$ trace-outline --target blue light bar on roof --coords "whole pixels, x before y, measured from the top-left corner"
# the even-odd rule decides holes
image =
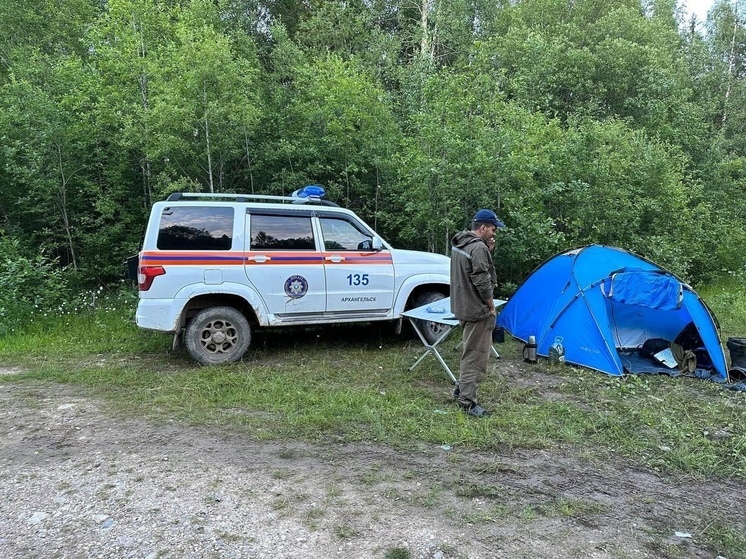
[[[298,198],[321,198],[325,196],[325,189],[319,185],[307,185],[293,192],[291,196]]]

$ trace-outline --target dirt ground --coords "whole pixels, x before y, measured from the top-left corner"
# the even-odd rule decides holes
[[[265,443],[213,428],[197,428],[176,423],[156,424],[114,413],[105,403],[85,396],[74,388],[42,388],[0,383],[0,557],[5,559],[56,558],[254,558],[258,559],[329,558],[447,559],[452,558],[715,558],[719,555],[700,541],[707,524],[745,515],[746,486],[724,481],[678,482],[635,469],[620,459],[598,464],[566,452],[519,450],[499,454],[473,453],[435,446],[414,449],[406,453],[381,446],[361,444],[327,445]]]

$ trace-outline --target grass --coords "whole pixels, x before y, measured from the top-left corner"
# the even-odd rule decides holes
[[[716,282],[698,288],[697,292],[713,311],[720,325],[723,342],[729,337],[746,337],[746,274],[725,277]]]
[[[442,370],[431,356],[412,373],[408,369],[423,349],[417,340],[392,334],[388,325],[363,325],[257,333],[249,355],[239,364],[208,368],[198,366],[184,353],[170,353],[170,337],[140,331],[132,324],[132,300],[104,302],[94,310],[30,321],[24,331],[0,339],[0,361],[26,371],[23,375],[0,375],[0,382],[67,383],[83,386],[130,412],[161,420],[176,419],[195,424],[225,425],[248,432],[258,439],[377,442],[406,449],[423,444],[480,449],[547,448],[570,444],[595,457],[622,455],[656,471],[690,475],[746,478],[746,416],[744,412],[745,394],[724,389],[713,382],[658,376],[635,376],[618,379],[583,369],[547,364],[536,367],[550,382],[531,385],[490,373],[480,389],[483,401],[499,403],[499,412],[486,421],[474,421],[459,413],[449,400],[450,386]],[[731,332],[746,332],[746,295],[720,286],[712,289],[710,304]],[[510,340],[501,347],[504,361],[519,360],[520,348]],[[454,339],[443,353],[455,369],[458,359]]]
[[[170,337],[141,331],[134,326],[134,293],[116,298],[99,297],[99,306],[47,317],[31,317],[23,328],[0,339],[0,361],[4,368],[24,373],[0,375],[0,382],[36,384],[61,383],[78,385],[127,412],[159,421],[178,420],[188,423],[218,425],[246,433],[255,438],[275,441],[374,442],[408,450],[444,446],[484,451],[496,450],[569,448],[588,459],[602,461],[618,457],[659,474],[703,479],[709,477],[746,480],[746,393],[727,390],[709,381],[659,376],[608,377],[600,373],[542,361],[526,375],[508,376],[498,373],[511,362],[522,367],[519,344],[509,340],[499,348],[502,358],[497,374],[489,373],[480,390],[482,401],[498,406],[500,411],[482,422],[466,418],[450,401],[450,383],[432,356],[410,373],[409,368],[424,349],[415,338],[393,335],[389,325],[375,324],[256,332],[252,347],[242,363],[206,369],[195,364],[186,354],[170,352]],[[719,319],[723,338],[746,336],[746,294],[740,278],[697,289]],[[701,531],[714,547],[725,550],[746,549],[744,534],[714,522]],[[525,511],[527,516],[588,514],[588,503],[560,501]],[[494,497],[500,494],[500,486],[473,485],[464,487],[465,495]],[[450,339],[442,350],[454,370],[458,364],[457,339]],[[339,539],[353,537],[346,525],[337,528]],[[405,550],[391,549],[392,558]],[[425,495],[423,503],[438,496]]]

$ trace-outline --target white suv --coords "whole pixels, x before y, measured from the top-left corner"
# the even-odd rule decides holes
[[[439,254],[393,249],[351,211],[322,199],[323,189],[311,185],[288,197],[234,194],[176,193],[153,205],[138,263],[139,301],[136,314],[136,324],[144,329],[174,333],[174,348],[184,342],[190,354],[201,364],[211,365],[240,360],[250,345],[252,328],[394,320],[401,327],[401,313],[449,295],[449,258]],[[424,322],[421,329],[431,344],[438,338],[440,325]]]

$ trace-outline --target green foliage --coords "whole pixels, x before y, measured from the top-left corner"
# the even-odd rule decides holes
[[[547,209],[573,246],[594,243],[621,246],[648,257],[672,271],[687,276],[691,267],[689,260],[706,239],[699,234],[710,215],[694,204],[696,190],[684,187],[681,171],[682,157],[665,144],[650,139],[642,132],[630,130],[624,123],[614,120],[600,122],[584,119],[567,132],[565,146],[565,170],[570,172],[548,192]]]
[[[3,24],[0,28],[0,43],[3,54],[3,63],[0,67],[0,76],[4,75],[5,71],[18,63],[23,63],[24,48],[29,47],[48,54],[65,54],[74,53],[81,55],[86,50],[79,40],[86,27],[94,21],[99,3],[88,0],[66,0],[63,4],[52,0],[40,0],[30,3],[19,0],[0,0],[0,20]]]
[[[73,57],[49,57],[34,51],[27,65],[16,68],[10,80],[1,86],[4,100],[4,111],[0,113],[0,125],[7,131],[0,146],[7,170],[5,177],[13,203],[10,210],[14,226],[27,228],[32,243],[60,256],[60,262],[77,270],[82,264],[78,251],[98,224],[87,208],[95,201],[97,194],[92,174],[98,162],[95,147],[95,135],[89,119],[81,119],[77,115],[90,113],[93,100],[81,61]]]
[[[55,262],[43,254],[31,255],[25,254],[18,240],[4,236],[0,229],[0,283],[3,287],[0,291],[0,337],[8,335],[27,325],[34,316],[54,312],[70,299],[70,291],[64,270],[60,269]]]
[[[589,116],[600,119],[612,116],[627,119],[639,126],[666,137],[691,126],[689,99],[691,92],[686,66],[677,50],[680,39],[676,29],[661,17],[645,17],[637,1],[616,1],[602,7],[600,2],[582,2],[574,4],[552,0],[524,0],[506,15],[510,23],[508,31],[492,38],[491,48],[499,65],[506,70],[506,90],[524,105],[565,119],[572,115]]]
[[[718,2],[704,27],[685,27],[673,0],[641,4],[638,0],[565,0],[386,2],[275,2],[128,0],[23,3],[16,0],[0,0],[0,51],[0,178],[6,203],[0,206],[0,222],[6,230],[69,266],[86,286],[118,282],[124,259],[138,249],[150,204],[173,190],[287,193],[308,182],[324,184],[333,200],[353,208],[396,245],[448,253],[451,236],[480,205],[494,208],[509,225],[497,247],[501,285],[517,285],[541,260],[570,247],[597,241],[634,250],[694,282],[708,281],[746,266],[746,143],[742,133],[746,120],[744,6]]]
[[[277,171],[269,179],[274,189],[282,193],[292,192],[300,185],[313,181],[324,185],[331,199],[357,210],[365,217],[375,213],[376,190],[382,174],[389,165],[390,155],[396,147],[391,140],[395,130],[395,124],[387,104],[386,94],[354,63],[346,62],[336,55],[328,55],[305,64],[294,63],[283,57],[283,83],[272,84],[272,112],[268,114],[265,128],[274,132],[265,142],[264,162]]]
[[[157,140],[148,154],[150,160],[166,161],[164,172],[171,177],[187,176],[195,180],[203,191],[217,192],[236,189],[229,181],[229,171],[243,167],[252,154],[247,152],[246,137],[252,135],[259,111],[257,89],[257,60],[248,52],[242,52],[240,56],[232,49],[231,40],[220,30],[219,15],[212,2],[195,1],[183,11],[176,27],[174,40],[166,45],[160,56],[159,72],[151,79],[152,106],[149,123]],[[171,185],[165,184],[155,192],[160,199],[169,192]]]
[[[697,292],[710,306],[719,323],[723,339],[730,337],[746,337],[746,288],[746,271],[722,276],[715,281],[698,287]]]

